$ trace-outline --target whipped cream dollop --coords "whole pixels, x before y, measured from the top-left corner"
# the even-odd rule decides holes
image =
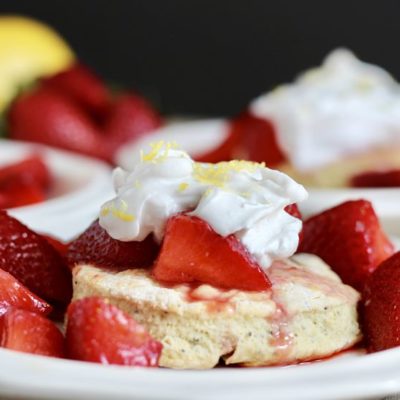
[[[142,241],[151,233],[159,242],[163,238],[165,226],[168,219],[177,213],[184,212],[203,219],[221,236],[235,235],[263,268],[268,268],[273,260],[282,259],[290,256],[297,250],[299,233],[303,223],[289,214],[283,209],[288,205],[306,200],[307,194],[306,190],[285,174],[267,168],[263,165],[246,161],[232,161],[215,164],[199,163],[192,160],[187,153],[178,149],[171,143],[158,142],[152,145],[149,153],[141,155],[141,160],[131,172],[116,168],[113,179],[116,195],[114,199],[104,204],[100,213],[100,224],[113,238],[123,241]]]
[[[352,154],[379,147],[390,146],[395,142],[400,143],[400,85],[384,70],[377,66],[362,62],[347,49],[337,49],[327,56],[321,67],[309,70],[298,77],[294,83],[281,86],[253,101],[250,106],[250,112],[259,117],[271,120],[276,129],[278,142],[290,162],[300,171],[306,171],[341,159]]]

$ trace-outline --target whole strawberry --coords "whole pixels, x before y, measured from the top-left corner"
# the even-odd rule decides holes
[[[346,202],[323,212],[305,221],[303,225],[303,238],[298,251],[316,254],[332,267],[345,283],[352,285],[358,290],[362,290],[366,280],[379,264],[393,254],[394,248],[381,227],[378,219],[370,202],[363,200],[355,200]]]
[[[76,264],[81,263],[93,263],[98,266],[106,267],[121,270],[132,268],[143,268],[151,266],[157,256],[159,248],[151,236],[147,237],[144,241],[138,242],[136,241],[124,242],[114,239],[100,226],[97,219],[83,234],[69,244],[67,255],[68,264],[72,267]]]
[[[8,118],[8,122],[9,136],[14,139],[37,142],[88,155],[105,159],[109,157],[106,145],[100,131],[90,117],[76,105],[67,98],[55,91],[40,87],[37,89],[23,94],[14,101],[9,111]]]
[[[103,81],[99,78],[88,68],[80,63],[76,63],[72,67],[53,76],[42,79],[38,84],[36,88],[17,97],[11,106],[7,118],[8,134],[12,139],[24,140],[42,143],[99,158],[112,163],[117,149],[123,144],[155,129],[161,125],[161,118],[157,111],[142,97],[133,93],[123,93],[115,98]]]
[[[364,294],[364,331],[369,350],[372,351],[380,351],[400,345],[400,252],[398,252],[382,263],[373,273],[367,283]]]
[[[53,305],[66,305],[70,301],[72,292],[72,283],[71,274],[63,259],[59,253],[50,245],[46,239],[37,234],[3,211],[0,211],[0,268],[10,273],[34,293]]]
[[[79,105],[96,119],[100,121],[104,118],[109,108],[111,100],[111,96],[106,86],[101,79],[97,77],[95,73],[86,66],[81,63],[77,63],[68,69],[57,74],[42,80],[41,85],[47,88],[50,88],[69,98],[75,103]]]
[[[135,140],[159,127],[162,122],[160,115],[155,110],[145,99],[133,93],[126,93],[117,97],[109,112],[109,115],[104,127],[104,131],[108,145],[112,154],[123,144],[129,141]]]

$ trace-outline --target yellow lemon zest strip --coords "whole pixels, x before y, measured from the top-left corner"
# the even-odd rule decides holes
[[[107,216],[109,214],[110,210],[108,207],[103,207],[100,212],[100,215],[103,216]]]
[[[195,163],[193,169],[193,175],[196,180],[201,183],[218,187],[223,187],[228,177],[227,169],[220,165],[219,164],[211,165]]]
[[[151,150],[146,154],[141,149],[141,161],[144,162],[152,162],[156,159],[159,154],[160,151],[164,145],[164,141],[160,139],[160,141],[154,143],[150,143]]]
[[[164,161],[168,157],[170,149],[175,149],[180,148],[176,142],[165,142],[164,140],[160,140],[160,141],[150,144],[151,150],[145,154],[142,149],[140,153],[142,162],[151,162],[155,163]]]
[[[225,184],[229,177],[229,173],[232,171],[239,172],[244,171],[253,172],[260,168],[265,167],[265,163],[257,163],[248,161],[237,160],[226,162],[222,162],[215,164],[210,164],[194,163],[194,171],[193,175],[196,180],[201,183],[223,188]]]
[[[181,192],[185,191],[188,188],[189,184],[185,182],[183,182],[179,184],[178,190]]]
[[[135,216],[126,212],[128,207],[127,203],[123,200],[121,200],[121,204],[120,208],[117,208],[113,202],[111,209],[110,207],[111,214],[122,220],[127,222],[131,222],[135,220]]]
[[[207,188],[207,190],[205,191],[203,196],[206,197],[207,197],[212,193],[213,189],[211,188]]]

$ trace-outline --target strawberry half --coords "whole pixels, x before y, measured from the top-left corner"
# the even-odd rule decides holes
[[[97,77],[95,73],[86,66],[80,63],[76,63],[71,67],[57,74],[42,80],[41,83],[42,87],[50,88],[69,98],[96,118],[100,120],[103,119],[110,105],[111,97],[106,85]]]
[[[383,187],[400,187],[400,170],[391,170],[389,171],[373,171],[360,174],[353,177],[350,182],[350,186],[355,187],[376,187],[374,188]]]
[[[62,258],[52,246],[44,238],[37,234],[3,211],[0,211],[0,268],[8,272],[14,276],[32,291],[53,305],[65,305],[69,302],[72,292],[72,280],[70,272]]]
[[[81,263],[92,263],[98,266],[113,268],[120,270],[135,268],[145,268],[151,266],[158,255],[159,247],[150,235],[145,240],[140,242],[136,241],[124,242],[114,239],[100,226],[97,219],[84,233],[75,240],[70,243],[67,255],[68,264],[72,267],[76,264]]]
[[[194,157],[197,162],[213,163],[217,163],[223,161],[227,161],[232,160],[235,156],[235,150],[237,147],[240,138],[239,138],[237,133],[234,129],[229,129],[228,135],[224,142],[222,143],[216,148],[209,152],[205,154],[201,154]]]
[[[364,294],[364,332],[367,342],[370,351],[380,351],[400,345],[400,251],[381,264],[373,273],[367,283]]]
[[[64,337],[58,328],[50,321],[38,314],[21,309],[11,308],[0,318],[0,347],[23,352],[54,357],[64,357]]]
[[[383,231],[371,203],[365,200],[357,200],[343,203],[306,220],[303,225],[303,232],[304,236],[298,251],[316,254],[332,267],[335,272],[339,274],[343,281],[361,290],[370,274],[375,270],[380,263],[392,255],[394,251],[394,247]]]
[[[8,116],[9,136],[14,139],[38,142],[72,151],[75,151],[99,158],[108,159],[108,152],[101,133],[92,120],[80,108],[67,98],[55,91],[44,88],[39,88],[33,91],[25,93],[18,97],[11,106]]]
[[[17,181],[11,181],[4,185],[1,185],[0,190],[0,209],[19,207],[33,204],[41,202],[46,200],[46,194],[44,190],[36,184],[23,182],[19,182]]]
[[[112,154],[124,143],[137,139],[145,134],[150,132],[161,126],[162,122],[161,118],[157,111],[143,98],[133,93],[125,93],[117,98],[110,109],[108,118],[104,126],[104,131],[107,138],[107,146]]]
[[[265,162],[268,167],[273,167],[285,161],[286,157],[281,150],[276,139],[275,130],[272,124],[267,120],[256,117],[248,112],[244,112],[235,119],[231,121],[231,126],[232,134],[238,138],[238,152],[242,158],[253,161],[260,162]]]
[[[39,156],[33,155],[22,160],[5,166],[0,169],[0,190],[3,185],[7,185],[9,182],[16,181],[20,184],[25,183],[33,184],[45,190],[50,186],[51,180],[50,172],[43,160]]]
[[[29,311],[45,315],[49,314],[51,310],[51,306],[43,300],[38,297],[30,291],[15,278],[10,274],[0,269],[0,317],[11,307],[15,307]]]
[[[0,168],[0,208],[6,208],[17,207],[40,202],[45,200],[46,196],[46,191],[50,185],[51,180],[50,173],[43,161],[39,156],[32,156],[20,161]]]
[[[260,267],[250,256],[239,240],[232,235],[225,237],[219,235],[204,221],[199,218],[181,214],[170,218],[166,227],[164,239],[159,256],[153,270],[154,277],[161,282],[170,283],[204,283],[223,288],[256,291],[268,290],[271,285],[267,277]]]
[[[96,362],[104,364],[112,364],[153,367],[157,366],[162,350],[162,344],[152,338],[143,327],[127,314],[104,300],[94,297],[74,301],[68,308],[68,320],[66,334],[67,353],[69,358],[84,361]]]

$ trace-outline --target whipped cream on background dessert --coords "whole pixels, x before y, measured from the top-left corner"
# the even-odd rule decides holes
[[[299,170],[304,172],[368,149],[391,146],[396,143],[400,144],[400,85],[382,68],[362,62],[346,49],[337,49],[328,55],[321,66],[304,73],[292,84],[283,85],[253,101],[250,106],[250,112],[259,117],[271,120],[275,127],[279,144],[291,163]]]
[[[286,206],[306,199],[307,193],[303,187],[283,173],[266,168],[263,164],[241,161],[234,161],[215,164],[196,163],[183,151],[168,143],[160,142],[152,145],[151,152],[142,155],[142,161],[130,172],[117,168],[114,173],[114,183],[116,198],[106,203],[102,208],[100,215],[100,224],[115,239],[125,241],[141,241],[152,233],[158,241],[162,240],[166,221],[172,216],[180,212],[187,212],[204,220],[219,234],[223,236],[234,234],[245,246],[263,268],[268,268],[274,260],[290,257],[297,250],[298,236],[303,223],[283,210]]]

